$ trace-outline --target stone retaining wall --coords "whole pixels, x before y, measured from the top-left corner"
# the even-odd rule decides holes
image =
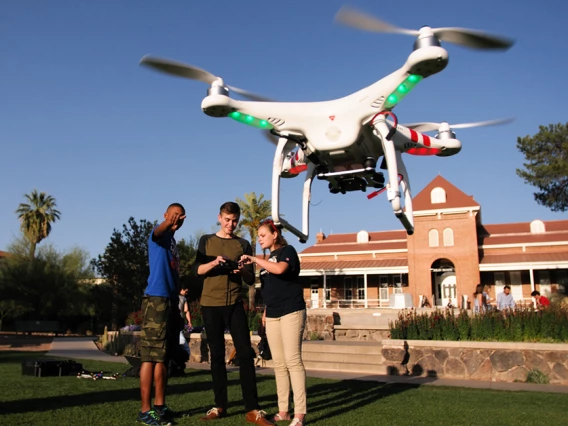
[[[389,375],[412,375],[459,379],[468,379],[512,382],[517,381],[526,382],[528,371],[538,369],[547,376],[551,384],[568,385],[568,344],[511,343],[489,342],[463,342],[400,340],[382,340],[382,352]]]
[[[334,330],[335,324],[339,323],[337,314],[308,314],[303,339],[306,340],[335,340],[335,335]]]
[[[199,363],[204,362],[210,363],[209,349],[208,348],[206,335],[199,333],[192,333],[189,340],[190,354],[190,361]],[[227,334],[225,337],[225,360],[227,360],[232,352],[234,347],[231,336]],[[251,335],[251,341],[252,347],[255,352],[255,357],[258,353],[258,344],[261,338],[257,335]]]
[[[373,327],[371,326],[356,328],[352,326],[336,326],[334,332],[336,341],[375,341],[380,342],[383,340],[388,338],[390,334],[390,330],[379,327]]]

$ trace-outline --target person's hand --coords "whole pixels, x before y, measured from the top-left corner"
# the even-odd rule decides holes
[[[165,219],[168,224],[168,227],[172,230],[176,230],[180,228],[183,224],[183,222],[186,217],[186,215],[181,215],[177,212],[171,212],[167,214]]]
[[[265,326],[266,324],[266,310],[264,310],[262,318],[262,325]]]
[[[255,262],[256,262],[256,258],[252,256],[244,254],[244,256],[243,254],[239,260],[240,265],[241,264],[249,264]]]
[[[213,266],[211,267],[216,267],[220,265],[221,263],[225,263],[226,261],[226,259],[222,256],[216,256],[218,257],[209,263]]]

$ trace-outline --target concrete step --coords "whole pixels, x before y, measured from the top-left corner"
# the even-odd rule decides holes
[[[386,366],[377,363],[373,364],[365,363],[343,362],[305,361],[304,359],[304,365],[307,370],[332,371],[345,372],[354,372],[370,374],[386,374],[387,370]]]
[[[305,361],[312,361],[316,362],[320,361],[324,362],[345,363],[370,364],[380,364],[384,362],[384,357],[380,354],[357,354],[349,353],[325,352],[318,352],[302,351],[302,359]]]
[[[380,355],[382,347],[379,342],[341,341],[304,341],[302,344],[302,351],[305,353],[309,352],[318,353],[356,354],[359,355]]]
[[[384,365],[384,359],[381,352],[382,346],[377,342],[339,341],[303,341],[302,356],[306,369],[314,370],[335,371],[358,372],[372,374],[386,374],[386,368]]]

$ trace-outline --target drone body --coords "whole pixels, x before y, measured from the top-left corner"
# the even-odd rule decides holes
[[[224,84],[223,80],[199,68],[146,56],[141,63],[171,74],[203,81],[211,85],[207,95],[202,102],[202,111],[212,117],[229,117],[239,122],[268,131],[278,137],[273,166],[272,189],[272,218],[298,237],[301,242],[306,242],[309,235],[309,204],[313,179],[326,180],[331,193],[345,193],[349,191],[365,191],[369,188],[376,190],[369,197],[384,190],[395,214],[409,234],[413,234],[412,202],[408,175],[401,154],[449,156],[456,154],[461,150],[461,144],[451,129],[498,124],[507,120],[500,120],[451,126],[446,123],[418,123],[410,125],[400,125],[392,110],[420,81],[443,70],[448,63],[449,53],[441,46],[440,39],[476,48],[508,48],[513,42],[475,31],[450,28],[433,29],[425,26],[418,31],[404,30],[354,11],[343,8],[337,16],[342,23],[370,31],[403,33],[417,36],[412,52],[403,66],[389,75],[367,87],[343,98],[321,102],[274,102]],[[299,176],[303,172],[307,173],[304,181],[301,230],[280,218],[280,179]],[[229,89],[253,100],[245,101],[229,98]],[[385,188],[385,176],[376,168],[380,164],[379,169],[387,170],[388,182]],[[420,132],[439,131],[434,138]],[[394,118],[394,122],[387,121],[388,117]]]

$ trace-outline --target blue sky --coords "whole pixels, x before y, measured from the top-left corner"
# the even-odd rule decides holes
[[[133,0],[84,2],[38,1],[3,2],[0,15],[1,76],[0,81],[0,251],[20,233],[15,208],[34,187],[55,197],[62,215],[48,240],[61,251],[79,245],[94,257],[104,251],[114,228],[120,228],[129,218],[159,220],[168,204],[175,201],[185,204],[189,217],[177,236],[186,237],[213,229],[220,204],[253,191],[271,199],[271,172],[274,147],[255,129],[227,119],[215,119],[202,114],[200,106],[208,86],[198,82],[171,77],[139,66],[140,57],[150,54],[197,65],[225,78],[225,82],[281,101],[318,101],[345,96],[370,84],[400,67],[412,49],[413,37],[367,33],[334,24],[333,19],[343,1],[168,1]],[[457,134],[463,145],[462,153],[448,158],[405,157],[414,195],[439,173],[481,204],[484,223],[566,219],[566,214],[551,212],[533,202],[533,189],[514,174],[524,160],[516,148],[516,137],[535,134],[540,124],[566,123],[568,89],[563,84],[567,67],[565,20],[568,8],[564,2],[513,0],[383,2],[354,0],[351,5],[404,28],[456,26],[484,30],[515,38],[516,44],[507,52],[478,51],[444,43],[451,59],[445,71],[424,80],[394,110],[401,122],[431,121],[466,122],[514,116],[517,121],[505,126],[462,130]],[[324,181],[313,183],[310,245],[317,231],[336,233],[401,229],[384,195],[368,201],[364,192],[330,195]],[[282,210],[289,222],[300,224],[301,179],[283,181]],[[290,241],[300,250],[306,247],[291,236]]]

